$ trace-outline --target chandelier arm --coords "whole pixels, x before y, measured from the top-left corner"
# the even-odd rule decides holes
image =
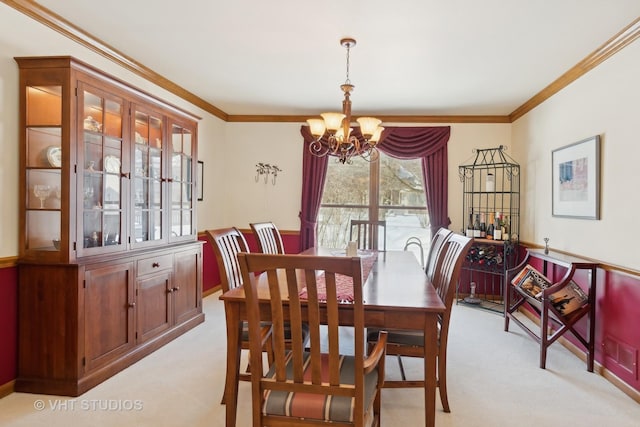
[[[322,157],[328,154],[329,150],[329,149],[325,144],[324,145],[320,139],[315,140],[309,144],[309,150],[311,154],[320,157]]]
[[[375,162],[379,159],[379,154],[378,150],[374,146],[370,146],[366,151],[366,152],[361,155],[367,162]]]

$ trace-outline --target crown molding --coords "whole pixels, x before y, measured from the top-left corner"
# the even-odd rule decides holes
[[[510,121],[513,122],[524,115],[592,69],[594,68],[619,51],[630,44],[640,36],[640,17],[639,17],[602,45],[581,61],[535,95],[511,113],[509,116]]]
[[[200,108],[223,120],[227,120],[228,115],[224,112],[196,95],[190,92],[130,57],[71,23],[59,15],[31,0],[0,0],[2,2],[83,46],[88,49],[108,59],[126,69],[161,87]]]
[[[308,117],[295,115],[230,115],[140,63],[74,25],[60,16],[32,0],[0,0],[2,2],[113,62],[153,83],[226,122],[289,122],[304,123]],[[376,115],[385,122],[408,123],[512,123],[589,71],[640,37],[640,16],[593,52],[507,116],[480,115],[476,116],[454,115],[408,115],[388,116]]]
[[[484,123],[510,123],[509,116],[487,115],[376,115],[376,117],[386,123]],[[305,123],[309,116],[293,115],[229,115],[227,122],[288,122]]]

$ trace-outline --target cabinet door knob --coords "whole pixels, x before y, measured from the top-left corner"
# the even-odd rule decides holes
[[[178,286],[172,289],[175,291],[179,291],[180,289],[180,287]]]
[[[174,288],[169,288],[167,291],[167,293],[171,293],[174,292]]]
[[[157,262],[153,262],[155,263],[152,263],[152,267],[155,268],[157,268],[161,265]]]
[[[136,302],[131,302],[130,304],[129,302],[129,307],[132,308],[134,308],[136,304],[134,303]]]
[[[121,173],[121,177],[124,178],[130,179],[130,172],[125,172],[127,173],[122,172],[124,173]]]

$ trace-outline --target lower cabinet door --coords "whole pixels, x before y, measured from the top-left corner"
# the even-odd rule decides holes
[[[174,254],[174,273],[173,290],[175,321],[176,324],[180,324],[195,316],[202,311],[201,300],[202,302],[201,291],[201,249],[178,252]]]
[[[172,326],[172,322],[170,309],[171,305],[172,284],[171,279],[171,270],[162,273],[138,279],[137,284],[137,339],[138,343],[144,342],[162,333],[167,330]]]
[[[134,320],[135,302],[132,261],[106,265],[88,265],[85,270],[84,301],[84,359],[85,371],[90,371],[103,365],[129,352],[135,346],[135,325]]]

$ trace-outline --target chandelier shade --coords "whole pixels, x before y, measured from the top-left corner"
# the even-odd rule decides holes
[[[361,137],[356,136],[352,131],[351,103],[350,96],[354,88],[349,79],[349,68],[350,48],[356,45],[355,39],[345,38],[340,41],[341,45],[347,49],[346,72],[346,82],[340,86],[344,94],[343,107],[342,112],[328,112],[320,114],[321,119],[315,118],[307,120],[311,134],[316,139],[310,144],[309,149],[312,154],[318,156],[332,155],[338,157],[337,161],[341,163],[351,163],[351,159],[355,156],[360,156],[369,161],[376,161],[379,156],[376,146],[384,129],[381,125],[381,120],[373,117],[361,117],[356,119]]]
[[[322,112],[321,116],[325,124],[326,129],[330,131],[335,132],[342,127],[342,123],[346,116],[345,114],[333,112],[323,113]]]
[[[361,132],[365,138],[371,141],[371,137],[375,134],[378,128],[382,121],[376,118],[370,117],[361,117],[356,120],[360,126]]]

